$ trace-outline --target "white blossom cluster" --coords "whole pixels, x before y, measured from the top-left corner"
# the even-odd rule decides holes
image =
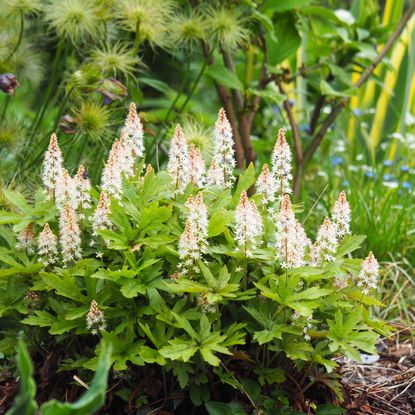
[[[127,152],[129,151],[134,159],[138,157],[143,157],[144,153],[144,138],[143,127],[140,119],[137,113],[136,106],[134,102],[132,102],[129,107],[129,112],[125,121],[122,131],[121,136],[124,142]]]
[[[64,168],[63,165],[63,159],[61,151],[58,144],[57,137],[54,132],[51,136],[49,146],[45,154],[44,159],[42,166],[42,179],[46,195],[49,199],[55,197],[55,190],[58,179],[62,176]]]
[[[216,184],[225,188],[231,188],[235,179],[233,172],[236,164],[234,156],[233,141],[233,135],[231,126],[226,116],[226,113],[222,107],[219,111],[217,120],[215,124],[214,133],[214,153],[213,160],[216,164],[215,169],[220,169],[224,179],[220,181],[216,179]]]
[[[167,171],[172,177],[174,181],[175,191],[177,193],[182,193],[190,181],[190,166],[189,149],[181,127],[180,125],[176,125],[175,132],[170,145],[168,162],[167,167]]]
[[[292,179],[292,172],[291,174],[292,164],[291,166],[292,158],[291,151],[285,137],[285,130],[280,128],[277,138],[275,146],[273,151],[271,160],[272,168],[272,172],[274,176],[277,181],[278,191],[281,197],[284,194],[291,194],[292,191],[290,183]]]
[[[28,253],[33,253],[34,251],[33,247],[34,245],[34,237],[33,224],[31,223],[25,227],[17,236],[18,242],[16,245],[17,250],[18,249],[23,249],[27,250]]]
[[[346,196],[346,192],[342,191],[339,196],[332,209],[331,214],[332,220],[334,225],[336,229],[336,233],[339,240],[350,233],[351,211],[350,206],[348,202]]]
[[[364,287],[362,291],[364,295],[369,294],[370,289],[377,289],[377,285],[379,276],[379,265],[373,253],[374,252],[370,252],[366,258],[363,262],[361,270],[359,274],[359,279],[357,285],[360,287]]]
[[[192,144],[191,143],[189,150],[190,177],[190,181],[196,186],[200,188],[203,187],[206,181],[206,169],[205,162],[203,158],[199,149]]]
[[[77,198],[77,208],[81,211],[79,215],[80,220],[85,218],[85,210],[91,209],[92,203],[91,195],[90,193],[91,189],[91,185],[88,173],[85,168],[82,164],[79,167],[77,172],[74,178],[75,185]]]
[[[208,186],[218,186],[221,188],[225,188],[225,185],[224,174],[223,170],[214,159],[213,159],[209,168],[207,172],[207,182]]]
[[[78,196],[76,184],[74,179],[69,175],[68,171],[64,168],[62,173],[57,179],[55,189],[55,205],[60,211],[65,205],[69,205],[73,210],[76,210],[78,205]]]
[[[43,230],[39,233],[38,240],[38,253],[40,257],[40,261],[46,266],[54,264],[57,260],[58,252],[58,239],[51,229],[48,223],[46,223]]]
[[[67,203],[60,212],[59,223],[59,238],[61,249],[63,263],[72,262],[82,257],[81,244],[81,234],[79,226],[77,222],[77,217],[75,212]]]
[[[97,237],[97,231],[104,229],[110,229],[112,224],[110,218],[109,220],[109,215],[111,211],[110,208],[110,200],[107,193],[104,190],[100,193],[98,205],[94,212],[92,216],[92,223],[93,235]]]
[[[89,311],[86,317],[86,323],[87,329],[91,331],[92,334],[96,335],[98,332],[106,329],[106,320],[103,311],[99,309],[96,301],[92,300]]]
[[[326,217],[318,232],[316,240],[312,248],[312,264],[316,266],[320,266],[325,262],[331,262],[335,260],[334,255],[337,249],[338,245],[338,240],[335,225],[331,222],[330,218]]]
[[[256,182],[256,187],[257,193],[262,195],[262,203],[266,204],[269,202],[274,202],[279,189],[278,188],[278,183],[274,175],[269,170],[268,164],[264,164],[261,173],[258,178]]]
[[[190,196],[186,202],[185,205],[188,210],[187,219],[184,232],[182,234],[179,239],[179,254],[181,261],[178,267],[182,273],[186,273],[191,267],[194,271],[198,271],[195,262],[201,258],[202,254],[206,251],[208,231],[208,213],[206,205],[204,203],[202,194],[198,193],[197,197]]]
[[[308,238],[302,225],[295,217],[295,215],[292,209],[290,198],[288,194],[285,194],[282,199],[280,211],[275,215],[276,223],[276,246],[277,256],[281,263],[282,268],[295,268],[305,265],[305,258],[306,250],[310,243]]]
[[[235,215],[235,240],[240,250],[244,252],[246,256],[250,256],[261,242],[261,238],[264,232],[264,228],[262,218],[256,206],[254,201],[248,199],[247,193],[244,190],[241,194],[239,203],[236,208]]]

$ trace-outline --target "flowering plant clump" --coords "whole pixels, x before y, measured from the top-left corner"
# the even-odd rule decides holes
[[[266,164],[258,177],[252,164],[240,175],[235,175],[232,142],[232,130],[224,112],[220,110],[214,131],[215,153],[208,167],[195,145],[189,146],[181,127],[177,126],[171,142],[167,169],[156,173],[152,167],[144,164],[143,127],[132,104],[121,135],[112,146],[97,189],[90,185],[86,167],[81,166],[73,179],[65,168],[57,137],[53,134],[44,159],[42,172],[43,186],[29,202],[18,192],[3,191],[12,209],[0,212],[2,244],[0,255],[1,298],[0,313],[19,319],[19,330],[28,333],[39,327],[59,340],[67,339],[69,358],[63,368],[96,368],[94,340],[99,335],[113,344],[113,369],[127,372],[125,390],[131,390],[134,378],[148,369],[170,379],[171,391],[189,387],[192,402],[197,406],[211,398],[207,385],[220,382],[246,393],[246,388],[234,375],[243,367],[246,378],[263,388],[292,379],[302,382],[314,373],[311,367],[331,373],[338,364],[335,357],[344,356],[359,361],[361,351],[376,354],[375,345],[379,334],[388,331],[374,316],[369,307],[381,304],[375,297],[379,267],[372,253],[364,260],[352,258],[351,253],[360,247],[363,237],[350,234],[351,209],[343,192],[319,230],[313,244],[296,214],[300,208],[291,202],[291,153],[283,130],[279,131],[270,169]],[[260,408],[264,400],[259,395],[255,403],[251,396],[250,403]],[[80,337],[85,347],[77,349],[74,337]],[[250,197],[255,182],[258,192]],[[36,302],[29,301],[36,293]]]

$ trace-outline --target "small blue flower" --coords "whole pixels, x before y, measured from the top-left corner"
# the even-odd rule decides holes
[[[332,166],[336,166],[342,164],[343,162],[343,158],[339,156],[334,156],[336,157],[333,157],[331,162],[332,164]]]
[[[280,110],[279,106],[273,106],[272,108],[274,113],[278,114],[280,111]]]
[[[383,175],[383,180],[386,181],[391,181],[392,179],[392,175],[387,173]]]
[[[309,131],[309,126],[306,124],[300,124],[299,126],[299,130],[302,131]]]
[[[363,111],[357,108],[353,110],[353,112],[355,116],[359,116],[362,115]]]
[[[373,171],[371,170],[369,170],[365,172],[366,177],[371,178],[373,178],[375,175]]]
[[[408,190],[411,190],[413,186],[413,184],[411,182],[405,181],[403,182],[402,183],[402,187]]]
[[[343,180],[342,185],[344,187],[348,187],[350,186],[350,182],[347,180]]]
[[[384,162],[384,166],[388,167],[392,165],[393,161],[392,163],[392,160],[385,160]]]
[[[409,172],[410,168],[409,170],[409,166],[405,165],[402,165],[400,168],[401,172]]]

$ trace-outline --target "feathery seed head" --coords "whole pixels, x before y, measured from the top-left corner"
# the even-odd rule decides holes
[[[100,68],[102,72],[105,76],[111,76],[115,77],[122,76],[127,77],[132,76],[136,66],[140,63],[140,59],[127,46],[128,45],[118,42],[113,45],[107,44],[101,48],[97,48],[92,51],[90,61],[93,64]]]
[[[109,132],[110,116],[108,108],[94,101],[87,100],[81,103],[80,107],[76,110],[73,117],[76,122],[76,127],[79,132],[88,136],[93,140],[97,141]]]
[[[60,37],[69,39],[75,44],[79,42],[84,41],[88,38],[97,38],[99,34],[99,27],[102,22],[102,17],[100,9],[96,1],[90,0],[67,0],[59,2],[52,1],[45,8],[45,19]]]
[[[138,30],[139,39],[143,42],[147,42],[153,47],[158,46],[163,47],[166,43],[166,35],[168,28],[168,22],[172,19],[174,7],[174,2],[170,0],[120,0],[117,4],[117,15],[125,29],[134,33]]]
[[[211,7],[206,8],[206,27],[209,33],[208,39],[212,39],[218,43],[223,50],[230,51],[242,46],[249,41],[250,32],[246,27],[246,19],[244,19],[240,8],[236,8],[224,6]]]
[[[182,13],[174,15],[169,25],[169,39],[171,44],[175,47],[182,47],[192,49],[202,41],[206,39],[205,23],[202,15],[197,10],[190,13]]]

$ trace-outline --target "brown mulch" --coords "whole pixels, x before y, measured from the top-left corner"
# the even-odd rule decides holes
[[[355,415],[415,415],[415,343],[411,340],[399,341],[399,335],[392,341],[379,344],[380,358],[376,362],[365,364],[347,363],[342,366],[341,374],[347,403],[342,405],[348,409],[348,414]]]

